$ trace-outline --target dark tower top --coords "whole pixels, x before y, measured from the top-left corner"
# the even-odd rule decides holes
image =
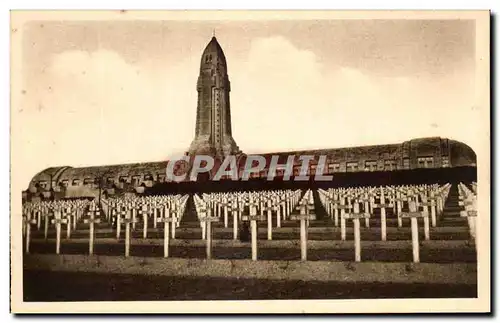
[[[220,45],[215,37],[212,37],[211,41],[207,45],[202,55],[200,66],[200,72],[206,69],[210,69],[213,67],[220,68],[223,73],[227,74],[227,65],[225,56],[223,51]]]
[[[198,98],[195,137],[189,149],[189,155],[200,154],[205,154],[215,156],[224,156],[241,153],[232,136],[229,91],[230,93],[230,84],[227,72],[227,65],[224,53],[216,38],[212,37],[211,41],[207,45],[202,55],[200,65],[200,71],[197,83]]]

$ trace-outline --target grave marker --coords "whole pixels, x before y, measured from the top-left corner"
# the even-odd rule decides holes
[[[250,221],[251,225],[251,234],[252,256],[252,260],[255,261],[257,260],[257,252],[258,254],[257,245],[257,233],[258,235],[257,226],[257,221],[261,221],[265,219],[261,216],[254,213],[255,212],[253,208],[250,208],[249,212],[251,213],[248,215],[242,215],[242,220],[245,221]]]
[[[30,217],[28,216],[24,216],[23,218],[23,222],[25,226],[25,252],[28,253],[29,253],[30,242],[31,224],[37,224],[37,223],[36,219],[30,219]]]
[[[148,207],[145,203],[140,211],[139,209],[139,214],[143,216],[143,238],[146,239],[147,239],[148,227],[148,216],[150,213],[149,209],[148,211]]]
[[[41,224],[41,209],[39,209],[36,211],[37,217],[37,231],[40,230]]]
[[[401,196],[401,192],[397,190],[396,197],[394,200],[396,202],[396,206],[398,218],[398,227],[402,227],[402,218],[400,215],[402,211],[404,201],[406,201],[406,199]]]
[[[470,236],[472,237],[475,243],[476,243],[476,232],[477,210],[477,199],[476,197],[472,197],[472,201],[468,200],[465,204],[464,202],[465,209],[464,211],[460,211],[460,216],[462,217],[466,217],[468,222]]]
[[[309,213],[310,208],[308,204],[301,204],[296,208],[300,210],[300,214],[294,218],[300,221],[300,233],[301,255],[301,260],[306,262],[307,258],[307,234],[306,221],[308,221],[311,219],[315,218],[315,215]]]
[[[431,204],[431,223],[432,227],[436,227],[436,206],[437,208],[436,202],[437,200],[435,196],[434,197],[434,192],[432,189],[430,192],[430,196],[429,201]]]
[[[387,234],[386,213],[386,208],[394,207],[393,206],[393,205],[389,203],[390,204],[386,204],[385,199],[384,190],[381,186],[380,191],[381,191],[380,200],[380,204],[374,204],[373,207],[380,208],[381,212],[381,239],[382,241],[386,241]]]
[[[89,217],[89,218],[84,220],[84,224],[85,223],[89,224],[89,254],[91,255],[93,254],[94,244],[94,224],[97,223],[101,223],[100,219],[96,218],[95,217],[95,216],[100,214],[99,210],[96,210],[90,209],[88,213]]]
[[[46,209],[46,213],[44,215],[44,239],[47,240],[48,238],[49,219],[49,216],[48,209]]]
[[[360,213],[358,203],[354,203],[353,209],[353,213],[348,213],[344,214],[344,218],[347,219],[352,219],[354,224],[354,231],[355,253],[355,261],[360,263],[361,259],[361,248],[360,225],[360,219],[364,218],[365,219],[370,217],[370,213],[364,212],[366,213]]]
[[[237,240],[238,238],[238,212],[240,209],[235,200],[232,205],[229,207],[228,211],[232,213],[233,217],[233,240]]]
[[[413,255],[413,263],[420,263],[419,244],[419,238],[417,217],[424,217],[423,212],[417,212],[416,203],[413,201],[409,201],[409,212],[402,212],[400,215],[401,218],[410,218],[411,222],[412,247]]]
[[[344,215],[346,214],[345,210],[351,210],[352,208],[353,207],[349,205],[345,205],[345,201],[343,197],[340,200],[340,204],[341,205],[337,206],[340,210],[340,214],[341,218],[340,217],[341,235],[341,240],[344,241],[346,240],[346,220]]]
[[[432,200],[429,203],[427,200],[426,193],[423,193],[423,195],[421,195],[422,202],[420,204],[421,207],[423,207],[423,211],[424,229],[424,236],[425,240],[430,240],[429,215],[428,207],[432,207],[434,204]]]
[[[59,210],[55,210],[54,213],[54,218],[51,222],[55,225],[56,229],[56,254],[60,254],[61,231],[61,224],[65,224],[67,223],[67,219],[65,219],[61,218],[61,211]]]
[[[224,212],[224,227],[227,228],[228,226],[228,207],[232,206],[230,205],[232,204],[228,202],[226,197],[223,197],[223,202],[219,204],[223,207]]]
[[[267,202],[267,203],[266,207],[262,207],[261,211],[267,211],[267,238],[268,240],[272,240],[272,211],[274,210],[274,206],[272,205],[272,201],[269,199]]]
[[[122,221],[125,225],[125,257],[128,257],[130,254],[130,225],[132,222],[132,224],[136,222],[137,220],[132,217],[132,219],[129,215],[134,212],[132,211],[135,209],[132,209],[127,212],[126,218]]]
[[[71,233],[71,229],[72,223],[71,218],[72,220],[71,208],[67,208],[65,211],[65,217],[67,222],[66,223],[66,239],[70,239]]]
[[[205,217],[201,217],[204,224],[205,227],[206,225],[206,255],[207,259],[211,259],[212,257],[212,222],[218,222],[219,218],[215,216],[211,216],[210,213],[211,215],[210,209],[207,210],[209,210]]]
[[[364,193],[364,198],[359,200],[360,202],[364,202],[364,213],[370,213],[369,204],[371,200],[370,199],[367,192]],[[365,217],[365,227],[368,228],[369,228],[370,224],[369,223],[369,217]]]
[[[164,222],[164,257],[167,258],[169,257],[169,235],[170,231],[169,226],[171,221],[172,223],[173,219],[171,218],[170,218],[165,214],[162,218],[158,218],[157,221],[160,222]]]

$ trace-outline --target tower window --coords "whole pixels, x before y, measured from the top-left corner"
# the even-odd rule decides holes
[[[430,168],[434,167],[433,164],[433,159],[435,158],[428,156],[430,157],[418,157],[417,159],[419,167],[420,168]]]
[[[442,167],[449,167],[449,158],[446,156],[442,156]]]
[[[339,172],[340,170],[340,163],[330,163],[328,166],[328,171],[330,174],[335,172]]]
[[[394,160],[385,160],[384,165],[384,169],[387,170],[391,171],[396,169],[396,161]]]
[[[346,164],[347,172],[356,172],[358,169],[358,163],[356,162],[349,162]]]
[[[377,166],[378,162],[374,160],[369,160],[371,161],[365,161],[365,171],[375,171],[377,170]]]
[[[139,175],[136,175],[132,176],[132,183],[134,186],[138,186],[140,184],[141,176]]]
[[[403,168],[406,169],[410,169],[410,162],[409,158],[404,158],[403,161]]]

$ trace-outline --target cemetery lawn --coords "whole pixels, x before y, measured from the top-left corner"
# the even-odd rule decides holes
[[[200,278],[110,274],[84,273],[53,271],[37,271],[25,270],[24,275],[24,301],[137,301],[170,300],[247,300],[270,299],[318,299],[389,298],[473,298],[477,297],[477,285],[455,284],[420,284],[380,283],[353,283],[267,280],[226,278]]]

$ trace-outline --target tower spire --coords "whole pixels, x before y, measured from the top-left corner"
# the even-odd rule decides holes
[[[226,59],[222,49],[215,36],[215,28],[213,32],[214,37],[210,41],[203,52],[200,63],[200,72],[197,83],[198,100],[195,133],[195,137],[189,148],[189,155],[202,154],[206,154],[214,156],[238,155],[240,151],[232,136],[231,124],[230,101],[229,103],[230,82],[228,77]]]

